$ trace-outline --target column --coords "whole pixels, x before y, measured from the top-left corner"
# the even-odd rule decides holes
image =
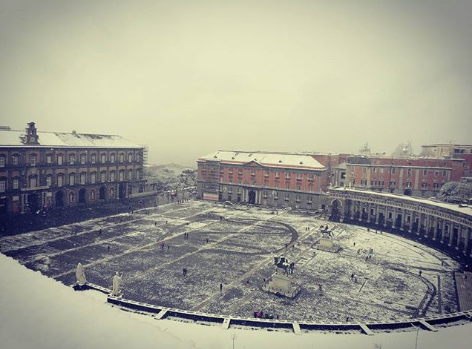
[[[429,235],[430,231],[429,233],[431,223],[431,219],[432,219],[430,215],[426,215],[425,226],[425,235],[423,236],[428,237],[429,237]]]
[[[440,241],[442,245],[444,242],[446,230],[446,221],[447,220],[443,219],[442,224],[442,229],[441,239]]]
[[[412,229],[414,220],[414,211],[410,211],[410,222],[408,230],[409,233],[412,233]]]
[[[438,218],[436,217],[434,217],[433,222],[434,226],[433,231],[433,241],[436,241],[438,232]]]
[[[454,235],[454,223],[452,223],[449,230],[450,233],[449,238],[448,246],[450,247],[452,244],[453,239]]]
[[[378,204],[376,204],[375,220],[375,224],[378,225],[379,221],[379,211],[380,205]]]
[[[460,225],[459,227],[458,236],[456,244],[456,249],[459,249],[460,247],[461,240],[463,236],[466,237],[466,235],[464,231],[465,226]]]
[[[420,235],[421,228],[422,224],[423,215],[420,211],[418,217],[418,222],[416,234],[419,235]]]
[[[359,214],[358,219],[358,221],[361,221],[362,219],[362,211],[363,203],[361,202],[359,202],[358,209]]]
[[[396,222],[398,214],[396,207],[395,209],[394,207],[392,214],[392,229],[395,229],[396,227]]]
[[[402,231],[404,230],[404,226],[406,218],[405,215],[406,217],[406,209],[403,208],[402,211],[402,216],[400,226],[400,230]]]
[[[367,219],[370,224],[371,216],[371,205],[369,202],[367,205]]]
[[[465,239],[464,248],[463,253],[466,254],[469,247],[471,235],[471,228],[467,227]],[[469,256],[472,256],[472,252],[471,255]]]

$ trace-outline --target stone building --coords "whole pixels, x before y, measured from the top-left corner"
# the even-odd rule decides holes
[[[29,122],[25,131],[12,130],[8,127],[0,127],[0,214],[13,214],[53,209],[59,207],[82,205],[92,205],[98,203],[128,198],[132,194],[144,190],[143,169],[143,147],[133,143],[117,135],[108,135],[50,132],[38,132],[34,122]]]
[[[389,230],[393,232],[401,232],[409,236],[415,237],[423,241],[448,252],[460,253],[468,259],[471,257],[472,221],[472,208],[465,205],[456,205],[443,203],[425,199],[415,198],[387,193],[380,193],[344,188],[331,188],[329,194],[329,211],[331,220],[377,227],[382,230]]]
[[[326,189],[329,183],[328,169],[311,155],[290,153],[234,151],[218,151],[198,159],[197,197],[206,200],[250,204],[283,208],[289,207],[296,209],[317,210],[324,207],[322,191]]]

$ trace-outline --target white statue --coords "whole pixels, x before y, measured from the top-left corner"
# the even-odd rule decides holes
[[[84,269],[81,263],[78,263],[76,271],[76,275],[77,283],[79,286],[82,286],[86,284],[87,282],[84,271]]]
[[[114,277],[113,278],[113,286],[112,295],[117,296],[119,296],[121,293],[120,286],[122,279],[122,275],[120,276],[118,272],[116,272]]]

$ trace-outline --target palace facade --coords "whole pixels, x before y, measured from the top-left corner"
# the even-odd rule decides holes
[[[329,179],[327,168],[311,155],[288,153],[250,151],[219,151],[199,158],[198,162],[197,198],[214,201],[251,204],[283,208],[289,207],[297,209],[317,210],[324,207],[324,201],[321,194],[328,187]]]
[[[25,131],[12,130],[8,127],[0,127],[0,214],[15,214],[29,212],[36,212],[62,207],[81,205],[89,205],[128,198],[132,194],[144,191],[143,166],[143,147],[116,135],[108,135],[50,132],[38,132],[34,122],[29,122]]]

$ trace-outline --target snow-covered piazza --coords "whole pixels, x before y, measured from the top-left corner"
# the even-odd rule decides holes
[[[123,298],[160,306],[231,316],[272,318],[283,320],[345,323],[370,322],[388,322],[455,312],[458,308],[453,272],[460,268],[459,264],[441,252],[392,234],[356,226],[330,222],[321,217],[299,212],[282,211],[235,205],[226,206],[203,201],[188,201],[140,209],[116,215],[14,236],[0,238],[1,252],[16,259],[29,268],[69,285],[76,283],[76,269],[78,262],[83,265],[88,282],[110,289],[116,272],[123,276],[121,286]],[[286,277],[300,290],[295,297],[288,298],[265,291],[276,270],[274,258],[283,256],[293,267]],[[338,248],[331,251],[319,249],[320,241],[328,241]]]

